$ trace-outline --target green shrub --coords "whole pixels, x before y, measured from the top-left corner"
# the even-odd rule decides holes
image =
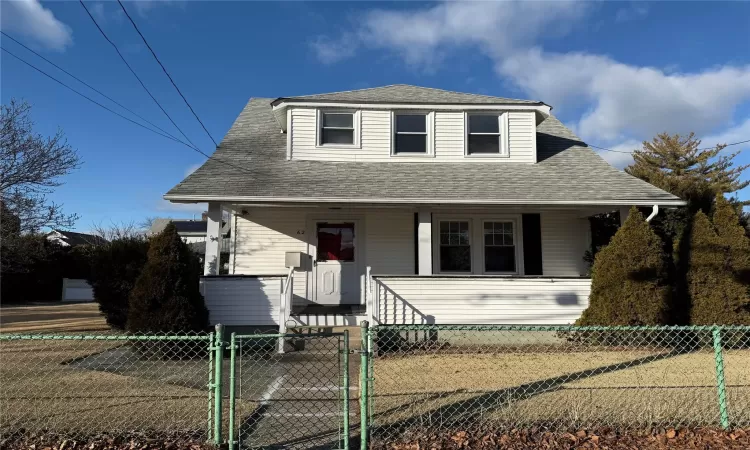
[[[707,325],[716,324],[731,325],[750,324],[750,297],[748,293],[748,271],[750,267],[750,245],[733,207],[725,199],[717,199],[713,225],[702,211],[695,215],[693,222],[687,271],[687,286],[691,305],[690,312],[691,323],[695,325]]]
[[[627,220],[614,236],[609,244],[598,252],[592,270],[592,282],[589,306],[577,322],[578,325],[656,325],[668,323],[668,313],[672,291],[666,282],[667,270],[662,251],[660,240],[636,208],[632,208]]]
[[[208,313],[202,296],[199,291],[201,268],[197,257],[181,239],[174,225],[170,223],[160,234],[151,239],[147,261],[130,295],[127,323],[128,332],[180,332],[205,330],[208,323]]]
[[[95,299],[98,303],[100,311],[105,315],[107,323],[112,327],[118,329],[125,329],[128,312],[129,296],[137,279],[146,263],[149,243],[145,238],[128,237],[128,238],[117,239],[91,250],[91,271],[87,281],[92,285]]]

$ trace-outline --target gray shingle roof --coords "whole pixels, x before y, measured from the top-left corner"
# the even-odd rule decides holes
[[[538,101],[514,99],[458,92],[401,84],[380,87],[347,91],[291,97],[284,97],[274,100],[274,104],[283,101],[309,101],[372,103],[407,103],[430,104],[520,104],[539,105],[544,103]]]
[[[286,135],[281,133],[272,113],[269,99],[256,98],[248,103],[223,140],[213,157],[168,192],[165,198],[190,200],[215,198],[229,201],[253,198],[284,198],[307,199],[314,198],[364,200],[429,200],[524,203],[563,203],[570,202],[615,204],[623,202],[638,204],[676,201],[677,197],[614,168],[607,163],[552,115],[537,126],[538,164],[516,164],[463,162],[439,163],[286,161]]]

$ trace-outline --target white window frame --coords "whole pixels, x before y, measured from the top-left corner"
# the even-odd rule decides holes
[[[420,158],[429,157],[434,157],[434,147],[435,111],[417,110],[393,110],[390,115],[391,129],[390,137],[391,143],[390,156],[403,158],[404,157],[416,157]],[[410,152],[400,153],[396,153],[396,116],[400,114],[409,115],[415,115],[424,114],[426,122],[426,144],[427,148],[425,153],[414,153]],[[423,134],[421,133],[411,133],[414,134]]]
[[[518,221],[511,218],[485,218],[481,220],[482,239],[481,244],[481,265],[483,274],[494,275],[519,275],[521,268],[521,260],[519,257],[520,253],[519,248],[519,238],[518,240],[519,230]],[[486,271],[485,260],[486,245],[484,239],[484,224],[489,222],[492,223],[496,223],[500,222],[505,223],[511,223],[513,235],[513,245],[515,249],[515,271]]]
[[[525,272],[523,261],[524,256],[523,241],[522,218],[521,214],[491,214],[468,213],[464,214],[433,214],[432,225],[432,261],[434,274],[462,276],[472,275],[503,276],[522,276]],[[512,272],[495,272],[485,271],[484,259],[485,255],[483,228],[485,222],[513,222],[514,244],[516,248],[516,270]],[[472,272],[440,271],[440,222],[460,221],[469,222],[469,240]]]
[[[442,217],[438,219],[433,219],[433,247],[433,261],[434,273],[442,274],[465,275],[470,275],[474,273],[475,265],[475,251],[473,243],[475,239],[473,235],[473,221],[467,217]],[[441,248],[440,237],[440,224],[444,222],[468,222],[470,259],[470,269],[468,272],[464,271],[443,271],[440,267],[440,252]]]
[[[508,133],[508,113],[504,111],[464,111],[464,156],[470,158],[508,158],[510,155]],[[479,153],[471,154],[469,151],[469,134],[482,135],[497,135],[499,140],[499,153]],[[499,122],[498,127],[499,133],[470,133],[469,122],[469,117],[473,115],[482,115],[497,116]]]
[[[361,142],[361,110],[347,109],[321,108],[316,109],[316,148],[350,149],[356,149],[360,148]],[[353,144],[322,144],[322,137],[323,115],[325,113],[342,114],[352,114],[353,118],[353,125],[354,131]]]

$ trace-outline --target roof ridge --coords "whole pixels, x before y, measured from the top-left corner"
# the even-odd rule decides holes
[[[366,88],[329,92],[313,94],[299,95],[279,98],[301,98],[336,94],[360,92],[395,87],[410,87],[435,91],[453,94],[465,95],[489,99],[516,100],[528,101],[542,103],[541,101],[528,99],[515,99],[513,98],[467,92],[463,92],[438,88],[402,83],[397,83],[386,85]]]

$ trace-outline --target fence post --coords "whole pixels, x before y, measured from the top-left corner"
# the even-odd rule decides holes
[[[714,354],[715,360],[716,378],[718,395],[718,399],[720,415],[721,428],[728,429],[730,425],[728,415],[727,406],[723,356],[720,329],[719,325],[712,328]]]
[[[229,384],[230,382],[229,391],[229,419],[228,442],[229,450],[233,450],[235,443],[235,430],[236,388],[236,380],[235,376],[236,372],[236,356],[237,346],[236,333],[231,333],[230,349]]]
[[[350,410],[350,397],[349,362],[349,330],[344,330],[343,335],[343,375],[343,427],[344,431],[343,438],[343,450],[349,450],[349,436],[350,432],[349,428]]]
[[[360,365],[360,433],[360,450],[366,450],[368,447],[368,427],[369,423],[368,410],[368,404],[369,398],[368,387],[369,381],[368,377],[369,357],[368,335],[369,331],[368,325],[368,321],[362,321],[360,327],[361,336]]]
[[[223,325],[217,324],[215,327],[214,359],[215,366],[214,371],[214,443],[219,446],[222,442],[222,388],[223,378],[222,380],[223,358],[224,330]]]

